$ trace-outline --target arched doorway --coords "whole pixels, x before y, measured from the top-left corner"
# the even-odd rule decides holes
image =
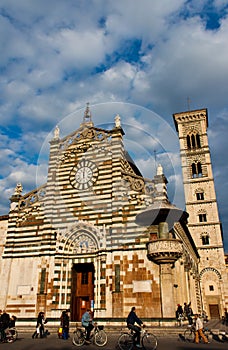
[[[72,282],[71,297],[72,295],[71,302],[71,321],[80,321],[83,313],[85,312],[87,308],[92,308],[94,303],[94,263],[79,263],[73,265],[72,272]]]

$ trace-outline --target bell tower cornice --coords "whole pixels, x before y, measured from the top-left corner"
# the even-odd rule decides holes
[[[174,121],[176,129],[177,132],[179,124],[184,124],[188,123],[188,125],[191,121],[194,122],[197,120],[199,121],[202,120],[206,120],[206,127],[208,127],[208,113],[206,108],[204,109],[189,111],[178,113],[173,114]]]

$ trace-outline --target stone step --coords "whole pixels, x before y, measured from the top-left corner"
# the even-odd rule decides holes
[[[147,329],[158,337],[161,337],[168,334],[170,338],[171,337],[178,337],[178,334],[181,333],[183,334],[186,329],[185,327],[181,328],[181,327],[177,328],[165,327],[148,327]],[[104,329],[107,333],[118,334],[122,332],[126,332],[130,331],[127,328],[115,326],[105,326]],[[17,325],[16,326],[17,330],[19,334],[28,333],[32,334],[36,330],[35,326]],[[52,334],[57,334],[58,332],[58,327],[60,326],[46,324],[45,326],[45,330],[47,330]],[[76,327],[70,327],[70,334],[74,333],[75,328]]]

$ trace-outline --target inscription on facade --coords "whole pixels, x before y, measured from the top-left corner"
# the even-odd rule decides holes
[[[133,293],[144,292],[148,293],[152,292],[152,282],[149,280],[144,280],[140,281],[133,281]]]

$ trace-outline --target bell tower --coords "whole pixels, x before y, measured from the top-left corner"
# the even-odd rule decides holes
[[[195,110],[173,114],[176,129],[179,135],[180,149],[186,208],[189,215],[188,223],[188,227],[200,255],[199,269],[199,273],[203,302],[203,307],[210,318],[220,318],[224,313],[224,308],[227,307],[228,300],[227,287],[227,281],[221,222],[220,223],[213,175],[210,151],[208,141],[207,129],[208,125],[208,116],[207,109]]]

